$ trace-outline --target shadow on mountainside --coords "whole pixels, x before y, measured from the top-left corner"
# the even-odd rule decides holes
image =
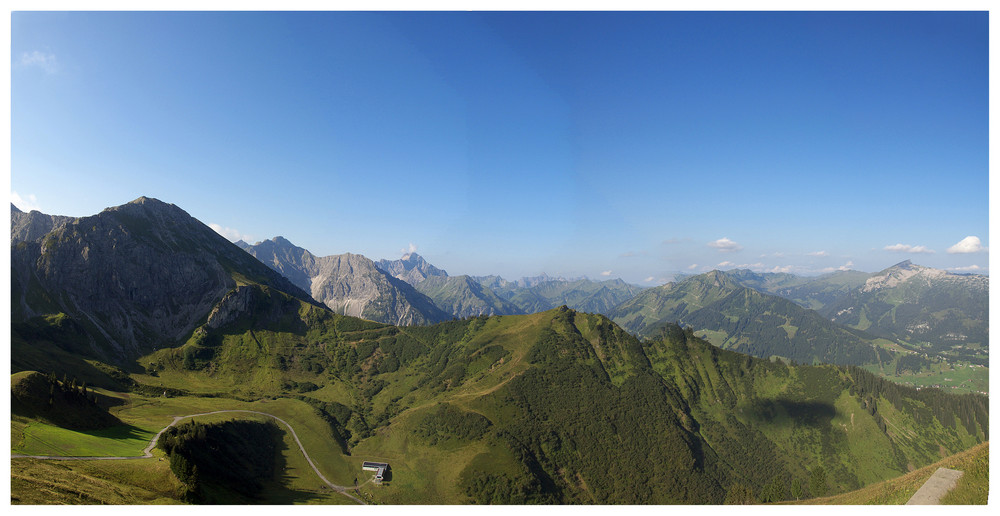
[[[814,401],[802,401],[779,398],[777,399],[757,399],[748,406],[750,416],[760,422],[772,424],[790,424],[813,427],[820,427],[828,424],[836,414],[836,409],[831,403]]]

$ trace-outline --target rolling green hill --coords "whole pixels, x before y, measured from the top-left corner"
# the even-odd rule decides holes
[[[88,390],[86,382],[78,383],[76,379],[59,381],[53,372],[49,376],[33,371],[22,371],[11,376],[11,417],[39,420],[64,428],[84,430],[93,430],[119,425],[123,423],[108,412],[107,401],[103,399],[99,400],[96,392]]]

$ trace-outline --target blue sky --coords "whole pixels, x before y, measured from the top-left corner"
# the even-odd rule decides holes
[[[737,267],[814,274],[846,267],[872,272],[906,259],[934,267],[985,273],[988,267],[988,17],[981,13],[16,13],[11,26],[11,195],[15,205],[54,214],[81,216],[146,195],[173,203],[230,236],[255,241],[281,235],[319,255],[355,252],[374,258],[395,258],[411,248],[451,274],[555,275],[615,278],[650,286],[675,273]]]

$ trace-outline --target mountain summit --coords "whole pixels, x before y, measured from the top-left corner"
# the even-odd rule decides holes
[[[65,315],[85,328],[90,351],[105,360],[119,362],[176,342],[186,337],[237,284],[251,282],[271,287],[312,303],[309,296],[178,207],[152,198],[141,197],[129,203],[106,209],[96,215],[82,218],[56,217],[37,213],[12,213],[12,318],[16,323],[36,316]]]
[[[819,311],[825,316],[837,322],[883,337],[930,345],[934,351],[945,351],[954,356],[975,356],[974,349],[988,346],[988,307],[989,277],[982,275],[962,275],[915,264],[907,260],[874,274],[862,285]]]
[[[428,277],[435,276],[444,277],[448,276],[447,272],[432,265],[414,251],[403,255],[400,259],[391,261],[383,259],[379,260],[375,263],[378,268],[388,273],[394,277],[415,286]]]

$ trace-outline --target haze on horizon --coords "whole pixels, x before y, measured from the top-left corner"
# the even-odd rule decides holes
[[[988,13],[848,12],[467,13],[13,12],[11,46],[11,201],[21,209],[82,217],[145,195],[178,205],[231,240],[259,241],[280,235],[320,256],[347,252],[392,259],[413,251],[452,274],[620,278],[643,285],[659,284],[673,273],[737,268],[813,275],[846,267],[873,273],[903,260],[958,272],[988,273]]]

